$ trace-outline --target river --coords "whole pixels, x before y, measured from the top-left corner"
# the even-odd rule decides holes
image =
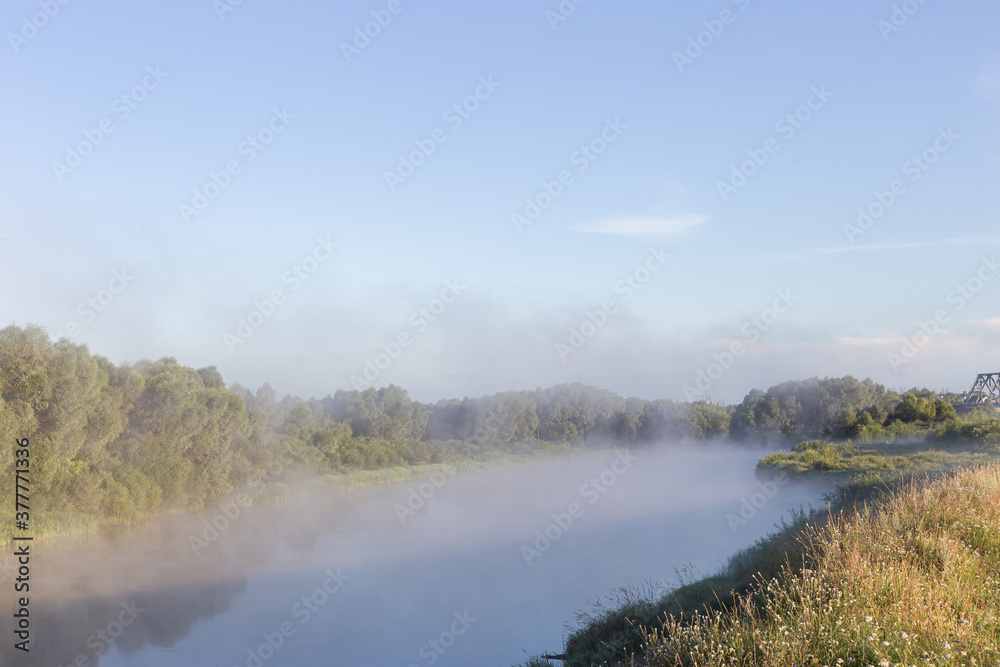
[[[655,588],[676,583],[678,570],[700,575],[713,574],[731,553],[771,531],[787,508],[821,503],[821,488],[793,483],[760,489],[752,472],[761,450],[697,446],[638,450],[630,455],[608,453],[568,460],[553,460],[251,507],[227,517],[219,507],[197,515],[166,516],[136,530],[106,530],[84,537],[34,542],[31,569],[31,654],[11,650],[10,636],[4,639],[3,664],[95,667],[357,665],[402,666],[448,665],[509,667],[543,651],[559,651],[574,614],[614,588],[651,582]]]

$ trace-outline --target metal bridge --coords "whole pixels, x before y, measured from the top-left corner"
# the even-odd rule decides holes
[[[972,388],[963,402],[962,409],[967,410],[971,410],[981,406],[985,406],[989,405],[1000,409],[1000,373],[987,373],[983,374],[979,374]]]

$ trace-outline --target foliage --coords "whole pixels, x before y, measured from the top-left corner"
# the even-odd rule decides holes
[[[848,376],[843,378],[831,378],[784,382],[765,391],[753,389],[733,412],[730,430],[735,437],[748,440],[769,441],[799,441],[812,438],[838,438],[865,441],[883,440],[900,441],[918,439],[935,433],[952,434],[958,439],[966,437],[951,427],[959,423],[965,417],[956,413],[955,407],[949,399],[936,397],[929,389],[913,389],[900,395],[868,379],[861,381]],[[972,439],[982,439],[982,435],[969,433]]]
[[[739,441],[825,437],[852,438],[861,443],[929,438],[950,445],[1000,446],[1000,419],[987,411],[958,416],[949,402],[917,388],[900,396],[871,381],[850,378],[796,381],[750,392],[740,405],[728,408],[704,401],[689,403],[628,397],[580,383],[422,404],[398,386],[336,392],[322,399],[280,398],[267,382],[254,392],[235,384],[228,389],[216,367],[190,369],[173,358],[117,364],[65,339],[52,343],[42,327],[12,325],[0,331],[0,436],[8,445],[0,448],[0,475],[13,478],[13,439],[31,436],[33,512],[78,514],[100,522],[132,522],[160,512],[199,510],[256,481],[288,483],[293,472],[328,474],[472,461],[480,462],[535,452],[608,446],[654,446],[660,442],[695,442],[729,438]],[[813,451],[788,454],[777,464],[824,471],[876,466],[881,455],[824,447]],[[906,467],[895,458],[882,467]]]
[[[840,435],[847,437],[855,436],[873,423],[880,423],[899,401],[898,395],[868,379],[861,381],[848,376],[840,379],[812,379],[801,381],[789,381],[770,388],[765,392],[753,389],[734,411],[731,430],[740,437],[754,438],[797,437]]]
[[[65,339],[52,343],[42,327],[12,325],[0,331],[0,435],[8,445],[0,448],[0,475],[13,479],[13,440],[27,436],[31,439],[33,512],[38,525],[71,526],[56,516],[77,515],[99,523],[132,523],[157,513],[200,510],[257,481],[286,482],[294,471],[331,474],[490,459],[615,440],[650,442],[660,438],[708,438],[726,435],[729,414],[713,406],[623,398],[611,392],[579,384],[422,404],[395,385],[361,391],[339,391],[321,400],[279,396],[268,383],[253,392],[236,384],[228,389],[216,367],[189,368],[172,358],[117,365]]]

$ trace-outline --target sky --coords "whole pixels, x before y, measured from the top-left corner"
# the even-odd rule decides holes
[[[1000,5],[990,2],[854,0],[832,3],[745,0],[684,3],[582,1],[447,3],[395,0],[327,4],[306,0],[10,1],[0,9],[0,122],[0,324],[37,324],[118,363],[169,356],[192,367],[216,366],[228,382],[255,388],[268,381],[282,394],[321,397],[341,389],[398,384],[422,402],[580,381],[643,398],[737,402],[751,389],[797,378],[852,375],[899,388],[969,389],[977,373],[997,371],[1000,178]]]

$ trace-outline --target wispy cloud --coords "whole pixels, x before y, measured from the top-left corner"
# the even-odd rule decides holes
[[[608,234],[637,237],[648,236],[660,236],[677,234],[694,228],[706,222],[709,218],[699,215],[688,215],[669,217],[650,217],[634,216],[614,217],[569,227],[568,229],[579,232]]]
[[[752,262],[776,264],[801,262],[820,256],[856,252],[872,252],[902,250],[918,248],[930,248],[952,246],[962,246],[996,244],[1000,243],[1000,237],[965,237],[961,238],[944,239],[910,242],[886,242],[871,244],[842,246],[836,247],[807,249],[753,256],[748,258]]]
[[[850,347],[881,347],[895,342],[896,339],[892,338],[875,338],[853,337],[842,337],[835,339],[839,342]]]

